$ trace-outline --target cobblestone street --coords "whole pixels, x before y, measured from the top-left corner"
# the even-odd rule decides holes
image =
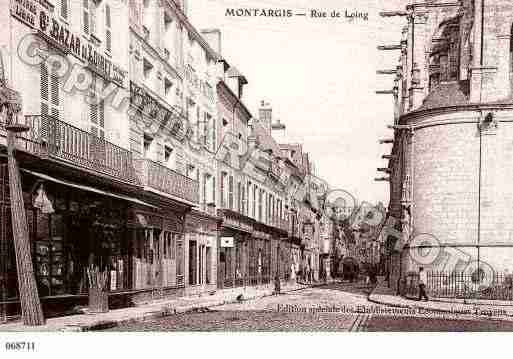
[[[363,305],[367,304],[365,289],[361,284],[345,284],[332,284],[320,287],[306,289],[256,300],[245,301],[239,304],[231,304],[210,308],[203,312],[187,313],[170,316],[162,319],[121,326],[109,330],[120,331],[239,331],[243,330],[254,331],[348,331],[353,327],[358,316],[352,313],[317,312],[317,310],[324,308]]]
[[[395,308],[370,303],[367,299],[367,290],[362,283],[338,283],[295,291],[285,294],[204,309],[193,312],[177,314],[160,319],[149,320],[137,323],[125,324],[107,330],[112,331],[302,331],[453,331],[513,331],[513,322],[509,321],[490,320],[483,318],[474,318],[464,315],[448,315],[441,317],[431,317],[427,315],[409,314],[363,314],[363,308],[390,310]]]

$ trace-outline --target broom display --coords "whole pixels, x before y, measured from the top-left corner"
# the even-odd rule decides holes
[[[101,272],[97,266],[91,265],[87,268],[87,276],[89,284],[89,311],[92,313],[103,313],[108,311],[108,281],[109,279],[107,271]]]

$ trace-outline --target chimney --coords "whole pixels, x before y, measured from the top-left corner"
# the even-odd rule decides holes
[[[271,134],[272,128],[272,109],[271,105],[263,100],[262,100],[260,105],[259,112],[259,122],[268,130],[269,134]]]
[[[279,143],[286,143],[286,127],[285,125],[281,123],[279,119],[276,119],[274,123],[271,124],[272,134],[273,138]]]
[[[218,29],[213,28],[215,29],[205,29],[201,30],[201,33],[203,37],[207,42],[212,49],[213,49],[220,57],[222,53],[221,40],[221,31]]]
[[[188,16],[188,0],[178,0],[178,1],[180,5],[179,5],[182,11],[185,15],[187,18]]]

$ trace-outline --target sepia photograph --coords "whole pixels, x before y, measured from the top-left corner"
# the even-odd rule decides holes
[[[117,345],[149,338],[143,333],[168,334],[152,340],[190,340],[206,334],[290,335],[337,335],[336,340],[350,338],[348,332],[400,333],[513,332],[513,1],[505,0],[0,0],[0,303],[0,354],[37,353],[46,335],[71,335],[75,344],[87,336],[88,343],[110,339],[115,332]]]

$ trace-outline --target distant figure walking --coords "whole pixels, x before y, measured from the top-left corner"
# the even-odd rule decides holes
[[[427,282],[427,273],[425,272],[423,267],[420,267],[419,270],[419,301],[420,301],[424,298],[427,302],[429,299],[426,293],[425,289]]]

